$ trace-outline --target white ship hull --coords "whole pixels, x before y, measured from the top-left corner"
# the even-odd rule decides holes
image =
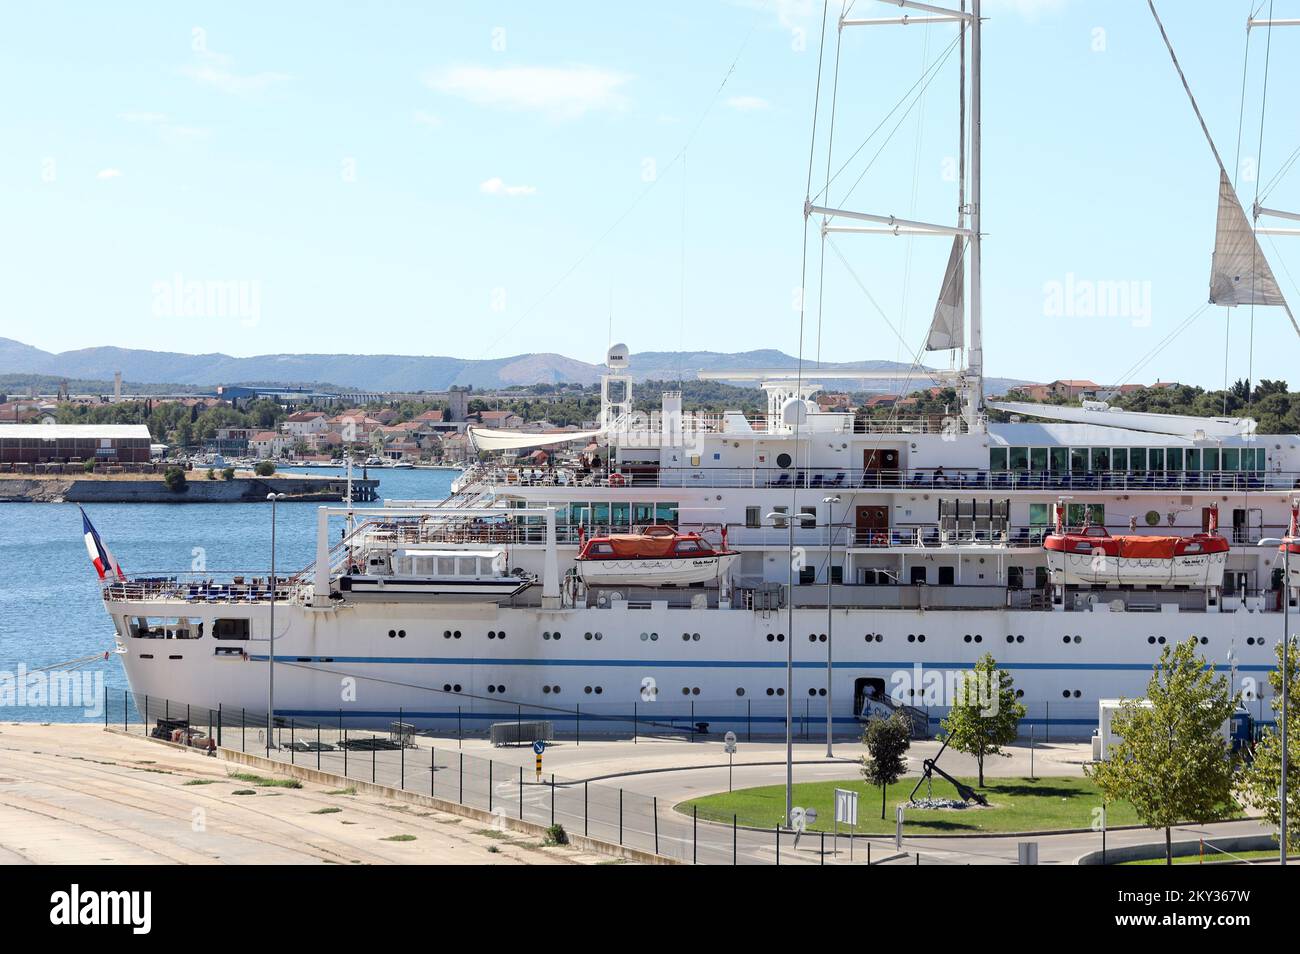
[[[276,607],[276,709],[282,718],[380,725],[400,717],[437,730],[475,729],[530,713],[555,721],[561,730],[596,735],[629,730],[634,719],[664,723],[709,722],[711,729],[779,733],[784,722],[787,611],[693,610],[657,603],[568,610],[367,602],[322,610],[286,604]],[[837,730],[853,734],[855,692],[867,679],[929,711],[933,729],[946,709],[933,693],[949,671],[969,668],[987,651],[1012,674],[1037,737],[1087,737],[1096,725],[1098,699],[1142,693],[1164,646],[1197,632],[1201,654],[1215,661],[1234,651],[1239,689],[1247,676],[1262,684],[1271,665],[1276,616],[1241,607],[1234,612],[1114,612],[1101,600],[1089,611],[834,610],[833,618],[833,701]],[[256,606],[249,641],[143,639],[119,635],[122,661],[139,707],[144,696],[224,710],[266,711],[268,607]],[[799,609],[794,613],[794,705],[800,733],[824,724],[827,644],[816,637],[827,631],[825,609]],[[109,603],[115,622],[125,615],[223,615],[221,609],[152,603]],[[349,676],[356,678],[356,700],[341,701],[340,683]]]

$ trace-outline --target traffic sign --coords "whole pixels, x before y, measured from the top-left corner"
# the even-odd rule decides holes
[[[534,752],[539,756],[543,754],[546,746],[545,742],[541,740],[535,740],[532,746]]]
[[[857,826],[858,795],[856,791],[841,789],[835,789],[835,822],[853,826]]]

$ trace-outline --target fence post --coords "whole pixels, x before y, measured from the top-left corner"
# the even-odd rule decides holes
[[[146,693],[144,696],[144,706],[142,714],[142,730],[144,735],[148,736],[148,727],[147,729],[149,706],[149,697]]]
[[[344,773],[346,779],[348,775],[348,753],[349,747],[347,744],[347,728],[342,728],[342,746],[344,754]]]
[[[524,816],[524,807],[523,800],[524,796],[523,791],[523,778],[524,772],[522,764],[519,768],[519,777],[518,781],[519,789],[519,818],[522,820]]]
[[[820,864],[825,865],[825,852],[824,850],[825,834],[823,830],[820,834]]]
[[[318,772],[321,768],[321,753],[322,749],[321,734],[321,727],[318,722],[316,725],[316,743],[317,765]]]
[[[488,796],[488,810],[490,814],[492,809],[493,793],[493,768],[494,764],[493,760],[489,759],[489,773]]]
[[[124,732],[129,734],[129,689],[123,689],[124,707]]]
[[[457,706],[457,728],[458,748],[461,746],[463,738],[462,717],[462,706]]]
[[[463,786],[464,784],[464,757],[463,752],[459,752],[459,793],[458,800],[460,804],[464,804]]]
[[[216,735],[216,743],[219,748],[222,744],[223,708],[221,703],[219,703],[217,712]]]
[[[372,784],[376,784],[377,748],[374,738],[372,738]]]
[[[404,711],[402,707],[399,707],[398,734],[398,738],[400,750],[400,763],[399,788],[403,790],[405,787],[404,783],[405,773],[404,765],[405,759],[405,740]]]
[[[776,850],[776,865],[780,866],[780,827],[779,823],[774,826]]]
[[[291,754],[291,765],[296,763],[295,751],[296,739],[296,733],[295,720],[291,719],[291,744],[290,748]]]
[[[551,825],[555,826],[555,778],[554,773],[551,773],[550,786],[551,791],[550,820]]]
[[[246,752],[246,707],[241,707],[241,752]]]
[[[652,798],[652,808],[654,819],[654,847],[655,855],[659,853],[658,817],[657,810],[657,795]]]
[[[619,843],[621,847],[623,843],[623,789],[619,788]]]
[[[430,792],[430,796],[434,798],[435,792],[436,764],[436,747],[431,747],[431,771]]]
[[[737,865],[737,815],[733,813],[733,866]]]
[[[584,810],[583,814],[584,820],[584,837],[589,834],[588,788],[588,782],[584,780]]]
[[[698,807],[696,804],[693,808],[692,841],[692,864],[698,864]]]

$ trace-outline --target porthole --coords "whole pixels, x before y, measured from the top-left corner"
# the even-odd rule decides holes
[[[588,694],[592,694],[592,686],[588,685],[584,687],[584,693]]]
[[[396,636],[396,631],[390,629],[388,632],[388,638],[395,638]]]
[[[696,696],[700,695],[700,687],[692,687],[692,695]]]
[[[639,639],[644,642],[649,640],[649,634],[645,632],[641,632]]]
[[[684,695],[689,695],[690,691],[689,687],[682,687],[681,692]]]
[[[497,637],[495,631],[489,631],[487,635],[489,640],[493,640]],[[544,639],[549,639],[549,634],[550,633],[546,632],[542,634]]]
[[[584,632],[584,639],[589,641],[593,638],[593,634],[590,632]]]
[[[809,641],[814,644],[817,640],[817,634],[809,634]]]
[[[1254,643],[1254,638],[1252,637],[1247,637],[1246,642],[1247,645],[1253,645]]]
[[[976,634],[974,637],[974,643],[982,643],[982,634]]]
[[[1201,636],[1200,641],[1202,645],[1207,645],[1208,643],[1208,637],[1202,637]]]
[[[445,639],[450,639],[452,635],[451,631],[449,630],[445,630],[443,635]]]
[[[1014,643],[1014,636],[1012,635],[1007,635],[1006,638],[1006,642],[1009,643]]]
[[[792,460],[791,455],[784,453],[780,453],[776,459],[777,466],[781,468],[787,468],[791,466]]]
[[[1070,691],[1068,690],[1064,690],[1062,694],[1064,699],[1065,698],[1067,699],[1070,698]]]
[[[602,694],[604,688],[600,686],[596,686],[594,690],[596,695]]]
[[[499,684],[497,687],[498,694],[502,694],[505,693],[505,686]]]
[[[490,694],[495,693],[495,686],[491,685],[490,684],[487,688],[488,693]]]
[[[784,696],[785,690],[784,688],[777,688],[776,693],[779,696]]]
[[[816,694],[816,689],[814,688],[809,688],[808,691],[808,695],[811,696],[815,696]]]
[[[926,638],[926,634],[918,634],[917,639],[918,642],[925,642]]]
[[[685,641],[689,642],[690,640],[690,634],[688,633],[683,633],[682,636],[683,641]]]
[[[775,640],[775,635],[769,632],[766,636],[767,641],[772,642]]]
[[[783,642],[786,636],[782,633],[778,633],[776,638],[778,642]]]
[[[462,635],[461,631],[457,630],[458,631],[453,631],[453,639],[461,639]]]
[[[1148,639],[1148,643],[1152,645],[1154,645],[1156,641],[1155,637],[1153,636],[1149,636]]]
[[[972,641],[972,636],[969,634],[965,634],[964,638],[964,642],[969,643]]]
[[[907,639],[909,643],[914,643],[916,639],[915,634],[908,634]]]
[[[1015,698],[1019,698],[1023,697],[1024,693],[1024,689],[1017,689],[1015,692]]]
[[[697,632],[692,634],[692,641],[696,642],[700,641],[701,637],[700,633]]]
[[[552,688],[552,694],[559,694],[561,691],[561,687],[558,685],[554,685]]]
[[[450,692],[452,688],[450,684],[444,684],[443,689],[444,692]]]
[[[650,632],[649,637],[650,641],[657,641],[659,637],[658,632]]]
[[[738,687],[736,690],[736,695],[739,697],[743,697],[745,694],[745,689]]]
[[[462,688],[460,684],[453,684],[453,691],[457,693],[461,692]]]
[[[1161,636],[1157,638],[1157,642],[1162,645],[1166,643],[1166,637]]]
[[[1081,635],[1077,634],[1073,636],[1073,641],[1076,645],[1081,644],[1082,640]]]
[[[550,694],[551,690],[550,685],[543,685],[543,694]]]
[[[768,696],[772,696],[776,693],[774,689],[770,687],[766,689],[766,693]]]
[[[594,639],[599,642],[603,637],[601,632],[598,631],[594,633]]]
[[[1077,699],[1081,697],[1081,690],[1076,689],[1073,693],[1073,697]]]
[[[826,689],[824,688],[819,688],[818,691],[818,695],[823,697],[826,696]]]
[[[1068,644],[1072,641],[1071,640],[1070,636],[1067,635],[1063,637],[1063,643]]]
[[[1017,643],[1024,643],[1025,639],[1026,638],[1022,635],[1017,635],[1016,639]]]

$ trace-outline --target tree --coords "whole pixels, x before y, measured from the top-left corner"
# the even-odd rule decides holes
[[[234,479],[235,475],[235,469],[228,466],[222,470],[221,474],[223,481],[230,481]]]
[[[255,470],[256,475],[262,477],[268,477],[275,473],[276,467],[275,463],[265,459],[257,464]]]
[[[1124,700],[1111,725],[1120,740],[1106,761],[1086,768],[1107,801],[1128,801],[1146,826],[1165,829],[1166,864],[1172,864],[1171,828],[1183,822],[1205,823],[1227,817],[1234,809],[1232,797],[1234,760],[1222,728],[1234,709],[1226,677],[1217,674],[1196,652],[1197,640],[1193,636],[1183,643],[1166,647],[1148,683],[1146,700]]]
[[[956,699],[940,725],[948,738],[948,743],[953,749],[973,756],[977,761],[979,786],[983,786],[985,759],[989,756],[1010,756],[1001,748],[1014,742],[1017,737],[1019,724],[1027,710],[1016,698],[1012,676],[999,669],[991,653],[985,653],[970,672],[965,673],[956,686]]]
[[[187,488],[187,482],[185,472],[179,467],[173,466],[166,469],[162,480],[169,490],[177,493],[184,492]]]
[[[910,720],[903,711],[897,710],[888,718],[875,718],[868,720],[863,735],[863,742],[869,752],[862,760],[862,773],[869,783],[881,787],[881,819],[885,819],[887,787],[897,782],[906,770],[905,754],[909,748],[912,726]]]
[[[1281,739],[1279,729],[1272,728],[1265,731],[1255,748],[1252,763],[1244,773],[1242,789],[1244,799],[1248,805],[1261,811],[1273,826],[1280,828]],[[1293,642],[1290,648],[1287,670],[1289,684],[1287,720],[1288,742],[1300,738],[1300,658],[1300,652]],[[1300,760],[1289,754],[1287,770],[1288,784],[1287,810],[1288,814],[1288,854],[1300,850],[1300,833],[1292,819],[1300,819]],[[1279,666],[1270,673],[1269,681],[1274,693],[1271,704],[1280,725],[1283,681],[1281,674],[1282,646],[1280,642],[1275,649]]]

